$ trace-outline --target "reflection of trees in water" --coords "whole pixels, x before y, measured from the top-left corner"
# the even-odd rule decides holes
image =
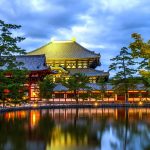
[[[7,123],[2,116],[0,119],[0,148],[2,150],[9,149],[16,150],[20,150],[21,147],[23,149],[21,150],[26,150],[26,132],[24,126],[24,125],[27,121],[27,119],[20,119],[18,118],[10,119]],[[8,148],[9,147],[11,148]]]
[[[111,150],[127,150],[134,149],[145,150],[150,149],[150,124],[148,120],[150,115],[150,111],[146,111],[141,115],[138,111],[124,110],[123,109],[119,110],[109,111],[98,109],[94,112],[90,109],[81,111],[80,109],[77,109],[73,111],[57,111],[57,114],[60,112],[64,113],[64,115],[60,114],[60,115],[52,115],[53,110],[41,110],[37,111],[38,121],[35,121],[36,125],[34,127],[30,125],[31,123],[31,112],[27,110],[25,117],[21,118],[17,117],[7,120],[2,114],[0,117],[0,150],[4,150],[4,148],[8,142],[12,144],[11,145],[12,149],[19,150],[24,150],[28,149],[27,144],[28,143],[32,144],[33,141],[36,145],[41,142],[43,146],[42,149],[46,149],[47,147],[53,145],[57,142],[57,147],[61,146],[61,139],[65,143],[64,146],[71,145],[78,146],[85,146],[97,147],[101,150],[106,149],[109,145]],[[74,112],[71,116],[68,112]],[[51,116],[57,116],[53,118],[52,120]],[[36,111],[33,112],[36,113]]]
[[[48,113],[47,113],[41,117],[38,123],[38,124],[34,130],[31,130],[30,136],[31,135],[35,137],[32,137],[34,141],[35,139],[38,143],[38,141],[42,141],[43,143],[44,149],[46,149],[46,145],[50,142],[48,141],[51,141],[52,133],[53,128],[54,130],[55,125],[54,121],[51,119]]]
[[[105,116],[101,118],[100,118],[99,122],[100,120],[100,124],[98,132],[99,134],[98,133],[99,145],[99,146],[101,150],[102,142],[102,137],[104,133],[105,129],[106,131],[107,125],[107,119],[109,119]]]
[[[126,150],[138,149],[141,150],[146,149],[150,149],[150,142],[149,144],[150,138],[150,127],[144,122],[138,121],[136,117],[135,120],[131,122],[128,120],[130,120],[129,117],[128,109],[126,109],[125,112],[125,118],[120,119],[118,120],[114,120],[110,126],[110,127],[113,132],[113,139],[111,139],[106,143],[110,144],[111,148],[112,149],[117,150],[115,149],[121,150],[119,149]],[[107,133],[105,132],[109,131],[105,128],[104,132],[103,130],[103,135]],[[104,144],[103,147],[104,149]]]
[[[82,144],[80,145],[88,144],[88,142],[94,142],[95,138],[91,133],[90,130],[91,132],[91,126],[92,126],[91,124],[92,122],[88,117],[80,116],[79,115],[78,109],[76,109],[76,113],[73,119],[74,121],[66,126],[62,129],[65,135],[67,135],[69,133],[71,137],[71,138],[75,139],[75,141],[77,145]]]
[[[21,119],[17,117],[13,118],[10,118],[9,121],[5,120],[3,115],[2,117],[1,115],[0,122],[0,134],[1,132],[0,139],[0,150],[6,150],[10,149],[15,150],[28,150],[29,146],[32,150],[34,147],[33,143],[38,144],[38,142],[42,142],[43,147],[46,147],[47,143],[47,142],[51,141],[51,131],[54,127],[55,126],[54,121],[50,118],[49,114],[45,114],[45,115],[41,117],[38,123],[34,129],[31,129],[29,122],[30,124],[30,120],[27,115],[26,118],[21,118]],[[42,148],[44,149],[46,148]]]

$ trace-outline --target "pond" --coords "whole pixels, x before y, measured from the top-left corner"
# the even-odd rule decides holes
[[[11,112],[0,114],[0,150],[150,150],[150,108],[128,109],[93,108],[91,109],[49,109],[35,110],[21,111]]]

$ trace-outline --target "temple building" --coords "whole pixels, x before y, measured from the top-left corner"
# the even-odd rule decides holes
[[[29,55],[26,55],[22,56],[16,56],[16,61],[18,62],[22,62],[23,64],[20,69],[25,68],[29,71],[28,83],[27,84],[28,88],[28,92],[27,94],[30,100],[37,100],[39,99],[38,96],[39,91],[38,84],[39,81],[43,80],[43,78],[47,75],[55,73],[53,72],[52,72],[50,68],[46,65],[46,60],[45,55],[35,55],[27,56]]]
[[[96,101],[103,102],[101,101],[110,102],[116,102],[120,101],[124,103],[125,99],[124,95],[120,95],[115,93],[111,84],[105,84],[105,87],[103,87],[98,84],[97,83],[100,78],[104,78],[107,81],[109,77],[109,73],[102,70],[96,70],[96,67],[101,65],[100,58],[101,58],[100,54],[96,54],[96,53],[85,48],[79,44],[75,41],[53,41],[35,50],[30,52],[26,55],[22,56],[16,56],[16,62],[21,62],[24,64],[18,69],[22,69],[26,68],[29,72],[28,77],[28,81],[25,86],[28,87],[28,92],[26,96],[32,101],[44,100],[39,97],[39,89],[38,82],[42,80],[46,75],[50,75],[53,77],[53,81],[56,85],[53,90],[52,97],[49,101],[56,104],[61,103],[76,103],[73,91],[70,91],[68,88],[61,84],[60,79],[64,79],[67,80],[71,76],[76,73],[80,73],[85,74],[88,78],[90,82],[86,85],[91,88],[90,90],[90,96],[84,98],[84,95],[87,95],[89,91],[82,89],[78,91],[79,97],[79,102],[92,103]],[[147,101],[149,100],[149,93],[144,89],[143,85],[138,85],[136,89],[131,89],[128,91],[129,97],[129,102],[136,102],[143,99]],[[105,88],[105,92],[102,97],[102,89]],[[0,70],[5,70],[6,65],[4,68],[0,68]],[[83,97],[85,101],[83,101]]]
[[[28,53],[28,55],[38,55],[45,54],[46,58],[46,62],[47,66],[50,66],[52,70],[54,70],[58,72],[57,74],[53,76],[53,80],[57,83],[59,80],[59,78],[63,78],[67,79],[70,76],[76,73],[82,73],[89,77],[89,82],[92,83],[96,83],[100,77],[105,77],[107,81],[109,74],[110,73],[104,71],[96,70],[94,69],[98,66],[100,66],[100,54],[96,54],[96,53],[85,48],[79,44],[75,41],[53,41],[35,50]]]
[[[96,83],[102,76],[107,82],[108,76],[109,78],[109,73],[102,70],[96,70],[96,67],[101,65],[100,58],[101,58],[100,54],[97,54],[93,51],[91,51],[85,48],[79,44],[74,40],[70,41],[53,41],[35,50],[28,53],[28,56],[41,55],[45,55],[46,59],[46,63],[51,69],[51,70],[56,72],[56,74],[52,74],[54,83],[57,83],[55,89],[54,87],[52,99],[48,100],[53,103],[74,102],[75,102],[73,91],[71,91],[60,83],[60,79],[66,79],[66,80],[72,75],[76,73],[80,73],[84,74],[89,77],[89,82],[88,86],[91,87],[91,95],[86,102],[93,102],[96,100],[110,102],[120,101],[124,103],[125,99],[124,95],[120,95],[116,94],[113,90],[112,85],[108,84],[105,85],[106,92],[105,93],[103,99],[101,96],[101,92],[100,94],[102,87]],[[142,85],[136,89],[131,89],[129,92],[129,101],[134,102],[141,100],[143,98],[148,101],[148,94],[147,92],[143,90],[143,85]],[[79,98],[80,96],[81,95],[86,94],[87,91],[81,90],[79,92]],[[35,95],[34,99],[38,99]],[[83,101],[82,97],[79,101]]]
[[[36,100],[38,99],[38,95],[39,91],[37,83],[42,80],[47,75],[55,73],[53,72],[52,72],[48,66],[46,64],[46,60],[45,55],[30,55],[32,56],[25,55],[21,55],[23,56],[15,56],[16,58],[15,57],[17,63],[21,63],[23,64],[17,67],[17,68],[21,70],[22,70],[26,69],[28,72],[28,78],[27,83],[23,86],[26,86],[28,90],[28,93],[27,91],[26,95],[30,100]],[[7,65],[2,66],[4,67],[0,67],[0,71],[5,70],[7,69]],[[8,75],[7,76],[8,78],[11,77],[11,73]]]

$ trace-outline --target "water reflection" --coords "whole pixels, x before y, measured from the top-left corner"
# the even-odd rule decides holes
[[[54,109],[36,110],[26,111],[10,112],[0,115],[0,150],[78,150],[142,150],[146,150],[150,149],[150,109],[143,108],[139,109],[96,109]]]

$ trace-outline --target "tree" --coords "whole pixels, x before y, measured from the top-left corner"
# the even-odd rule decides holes
[[[5,105],[5,101],[8,101],[16,104],[22,101],[26,95],[27,90],[28,90],[26,86],[23,85],[26,83],[27,83],[27,73],[29,73],[25,70],[8,70],[10,71],[6,70],[8,71],[2,71],[0,74],[0,82],[1,80],[0,87],[0,98],[3,102],[3,108]],[[3,82],[2,80],[3,78]]]
[[[131,48],[132,52],[132,55],[135,57],[146,58],[150,58],[150,40],[146,42],[144,42],[144,41],[140,34],[134,33],[130,36],[134,39],[134,42],[130,43],[129,48]]]
[[[90,96],[90,92],[85,92],[87,93],[83,93],[79,94],[79,98],[80,98],[84,101],[88,99]]]
[[[8,92],[9,92],[8,89],[8,84],[10,83],[10,79],[5,77],[7,76],[5,75],[6,71],[0,71],[0,99],[1,99],[3,103],[3,108],[5,106],[5,102],[7,98]]]
[[[106,80],[105,77],[101,77],[98,81],[98,85],[100,86],[101,98],[103,102],[104,100],[104,96],[106,92],[107,88],[106,84]]]
[[[43,81],[40,81],[39,84],[40,98],[44,98],[48,100],[48,99],[52,98],[52,93],[55,86],[55,84],[54,84],[51,76],[46,76]]]
[[[16,59],[16,55],[20,55],[25,54],[25,50],[21,49],[17,44],[23,40],[24,40],[24,37],[20,37],[20,36],[15,37],[13,33],[12,35],[13,30],[16,30],[20,28],[22,26],[12,24],[8,24],[1,20],[0,21],[0,99],[4,100],[3,101],[3,105],[4,107],[5,100],[9,97],[16,96],[16,98],[18,93],[16,90],[15,94],[10,94],[10,92],[9,87],[11,90],[11,92],[18,88],[20,88],[20,85],[23,85],[24,81],[23,81],[25,76],[19,71],[19,67],[23,65],[23,63],[21,62],[17,62]],[[14,77],[16,81],[15,83],[14,81]],[[18,77],[18,79],[15,78]],[[20,80],[23,79],[22,81]],[[22,79],[21,77],[22,75]],[[12,72],[14,73],[11,73]],[[11,77],[8,77],[9,76]],[[17,88],[14,88],[15,87]]]
[[[149,86],[150,88],[150,40],[146,42],[145,43],[140,34],[134,33],[133,32],[132,37],[134,40],[134,42],[130,43],[129,47],[132,51],[132,56],[135,58],[141,58],[140,61],[139,65],[140,73],[144,79],[145,78],[147,80],[148,86],[147,85],[148,90],[150,90]]]
[[[89,81],[88,77],[85,75],[80,73],[76,73],[70,77],[67,81],[68,82],[64,81],[62,82],[64,85],[65,86],[68,88],[69,88],[69,90],[74,92],[74,96],[77,103],[78,103],[79,93],[78,93],[80,89],[86,90],[84,89],[88,89],[90,88],[86,85]]]
[[[135,61],[134,63],[133,58],[131,55],[131,54],[126,47],[122,47],[124,48],[121,48],[120,52],[121,53],[114,58],[110,60],[114,62],[109,66],[109,71],[114,70],[116,71],[116,73],[112,79],[114,86],[115,84],[115,89],[116,89],[123,92],[125,95],[125,101],[128,102],[128,90],[130,86],[129,81],[128,83],[128,79],[134,77],[132,76],[136,73],[136,69],[133,69],[133,65],[135,65]]]
[[[22,64],[19,63],[15,61],[16,59],[15,55],[19,55],[26,54],[24,50],[17,46],[19,45],[16,45],[25,39],[26,38],[18,36],[16,38],[12,33],[12,31],[21,28],[21,26],[20,25],[8,24],[1,20],[0,21],[0,67],[8,66],[6,67],[9,69],[15,68]],[[6,57],[3,56],[8,56]]]
[[[26,91],[27,93],[28,89],[25,85],[26,82],[27,84],[27,73],[29,73],[25,70],[12,70],[10,71],[11,73],[11,77],[9,77],[9,82],[7,86],[7,87],[9,91],[8,96],[7,94],[7,98],[11,99],[10,100],[10,102],[14,103],[16,106],[16,104],[21,102],[21,101],[25,100],[24,98],[26,95]]]

